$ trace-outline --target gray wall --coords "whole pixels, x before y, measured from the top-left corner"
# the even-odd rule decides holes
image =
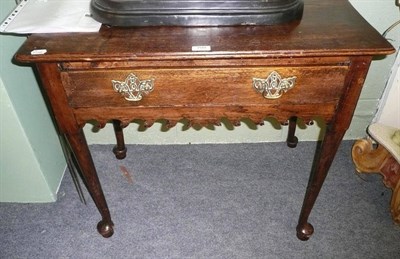
[[[0,35],[0,92],[1,96],[0,111],[0,202],[50,202],[56,200],[56,194],[63,174],[65,170],[65,162],[53,124],[31,68],[12,65],[12,57],[26,38],[4,35]],[[0,17],[5,17],[15,5],[15,0],[1,0]]]

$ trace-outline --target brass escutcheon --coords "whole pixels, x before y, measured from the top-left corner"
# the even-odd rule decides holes
[[[297,77],[295,76],[290,77],[286,78],[282,78],[280,74],[278,72],[274,71],[270,73],[270,74],[266,79],[258,78],[253,78],[253,86],[258,92],[262,93],[263,97],[267,99],[276,99],[280,98],[283,94],[294,87]]]
[[[152,91],[154,90],[154,79],[140,80],[135,74],[131,73],[130,73],[124,81],[110,80],[112,81],[113,89],[117,92],[124,96],[125,99],[129,101],[140,101],[143,97],[143,95],[147,95],[148,94]]]

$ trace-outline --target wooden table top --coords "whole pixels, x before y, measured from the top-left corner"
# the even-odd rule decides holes
[[[103,26],[99,32],[93,33],[77,33],[37,34],[31,35],[16,55],[17,60],[24,62],[90,61],[115,60],[119,61],[178,59],[228,58],[277,57],[283,56],[298,57],[372,55],[383,55],[392,53],[394,49],[388,42],[383,39],[377,31],[367,24],[347,0],[305,0],[305,8],[302,20],[286,24],[269,26],[198,27],[159,27],[111,28]],[[211,51],[201,52],[192,52],[192,46],[210,46]],[[41,55],[30,55],[33,49],[46,49],[48,53]]]

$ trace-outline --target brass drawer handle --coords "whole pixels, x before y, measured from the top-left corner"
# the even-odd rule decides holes
[[[257,78],[253,78],[253,86],[258,92],[262,93],[263,97],[267,99],[276,99],[280,98],[283,94],[294,87],[297,77],[295,76],[290,77],[286,78],[282,78],[280,74],[278,72],[274,71],[270,73],[270,75],[265,79]]]
[[[154,79],[140,80],[135,74],[131,73],[130,73],[124,81],[110,80],[112,81],[113,89],[117,92],[124,96],[125,99],[129,101],[140,101],[143,97],[143,95],[147,95],[148,94],[154,89]]]

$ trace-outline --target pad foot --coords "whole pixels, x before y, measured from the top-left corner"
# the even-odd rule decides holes
[[[297,231],[297,235],[298,239],[303,240],[301,241],[306,241],[310,238],[314,231],[314,230],[313,226],[309,223],[307,223],[303,226],[298,225],[296,229]]]
[[[107,222],[103,220],[102,220],[98,223],[97,228],[98,232],[105,238],[108,238],[112,236],[114,232],[113,228],[114,224],[111,222]]]
[[[113,149],[113,152],[116,158],[120,160],[124,159],[126,157],[127,149],[125,146],[123,149],[118,149],[120,148],[116,145]]]

